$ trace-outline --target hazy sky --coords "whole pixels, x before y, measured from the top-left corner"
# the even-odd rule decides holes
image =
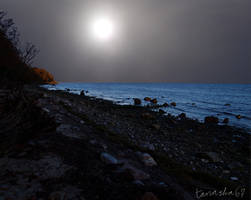
[[[13,17],[24,41],[29,41],[39,47],[41,51],[33,66],[42,67],[53,73],[56,79],[60,81],[78,81],[91,82],[95,81],[144,82],[191,82],[234,83],[251,83],[251,0],[245,0],[110,0],[24,0],[0,0],[0,9],[8,12],[8,17]],[[102,41],[91,34],[90,27],[99,17],[107,17],[112,21],[114,28],[114,35],[107,41]]]

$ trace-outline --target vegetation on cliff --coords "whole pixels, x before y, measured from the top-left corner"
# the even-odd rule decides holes
[[[28,42],[24,48],[20,48],[19,34],[16,28],[12,19],[5,19],[5,13],[0,10],[0,70],[0,80],[1,84],[10,82],[13,83],[23,84],[32,83],[40,83],[38,84],[46,83],[50,83],[55,84],[54,78],[50,73],[43,69],[38,70],[38,68],[31,68],[32,60],[35,58],[39,51],[35,46]]]

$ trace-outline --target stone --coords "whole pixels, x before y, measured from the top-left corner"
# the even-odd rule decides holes
[[[200,160],[204,163],[208,163],[208,160],[206,159],[202,159]]]
[[[150,175],[139,169],[138,169],[131,165],[127,163],[125,164],[124,164],[120,170],[120,173],[124,175],[125,176],[127,176],[124,178],[131,179],[132,179],[136,181],[136,180],[140,181],[145,180],[150,178]]]
[[[243,168],[243,165],[239,162],[233,162],[229,164],[228,167],[230,170],[234,170],[238,169]]]
[[[207,160],[209,160],[211,162],[220,162],[221,160],[219,156],[216,152],[205,152],[203,153],[197,153],[196,156],[200,158],[201,158],[202,161]]]
[[[160,125],[156,124],[152,124],[152,128],[154,128],[156,130],[160,130],[161,126],[160,128]]]
[[[238,181],[239,179],[236,177],[230,177],[230,179],[234,181]]]
[[[144,186],[144,183],[143,182],[139,180],[135,180],[134,182],[133,180],[133,184],[141,186]]]
[[[181,113],[178,117],[181,119],[185,119],[186,118],[186,114],[185,113]]]
[[[117,159],[111,155],[107,153],[103,152],[104,153],[101,153],[100,157],[103,162],[107,164],[111,164],[115,165],[119,163]]]
[[[236,115],[237,120],[238,119],[241,119],[241,115]]]
[[[232,104],[227,103],[225,104],[223,105],[225,106],[230,106]]]
[[[143,163],[147,166],[151,167],[153,166],[157,166],[157,164],[155,160],[154,160],[150,154],[146,153],[142,153],[138,152],[137,155],[138,153],[139,157]]]
[[[140,105],[141,104],[141,100],[137,98],[134,98],[134,104],[136,105]]]
[[[219,162],[222,160],[220,159],[218,154],[214,152],[208,152],[205,154],[209,157],[210,161],[215,162]]]
[[[229,118],[224,118],[223,123],[227,124],[228,122],[229,124]]]
[[[153,144],[147,143],[145,144],[140,145],[142,146],[142,147],[150,150],[153,151],[155,150],[155,146]]]
[[[149,97],[145,97],[144,100],[147,101],[151,101],[151,98]]]
[[[141,200],[158,200],[158,198],[151,192],[147,192],[142,196]]]
[[[83,89],[80,93],[81,96],[85,96],[85,91]]]
[[[57,191],[59,192],[54,192],[49,195],[49,200],[65,200],[66,199],[66,195],[65,192],[61,192]]]
[[[42,108],[43,111],[47,113],[50,113],[50,110],[46,108]]]
[[[154,117],[149,113],[143,113],[142,116],[142,118],[147,119],[154,119]]]
[[[153,99],[149,101],[152,102],[150,103],[157,104],[157,102],[158,102],[156,98]]]
[[[218,124],[219,120],[217,117],[211,116],[207,116],[206,118],[205,116],[204,123],[209,124]]]
[[[175,102],[171,102],[170,105],[175,106],[176,106],[176,103]]]
[[[170,106],[169,105],[168,103],[165,103],[161,106],[166,107]]]
[[[161,114],[165,114],[167,112],[163,111],[165,110],[159,109],[159,113]]]

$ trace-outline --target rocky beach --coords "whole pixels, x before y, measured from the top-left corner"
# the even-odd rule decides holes
[[[66,91],[51,91],[31,85],[20,88],[2,87],[0,91],[0,186],[0,199],[7,200],[47,199],[52,200],[91,200],[98,199],[121,200],[131,200],[201,199],[249,199],[250,177],[250,135],[242,129],[224,125],[218,125],[216,120],[208,117],[204,123],[186,117],[185,113],[176,117],[162,112],[161,106],[153,103],[149,106],[133,105],[118,105],[113,102],[83,95],[71,94]],[[139,105],[138,99],[134,102]],[[153,111],[153,107],[158,109]]]

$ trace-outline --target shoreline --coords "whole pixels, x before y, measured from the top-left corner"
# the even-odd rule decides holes
[[[242,98],[231,94],[231,90],[234,90],[238,88],[228,86],[225,95],[230,96],[236,100],[228,100],[217,91],[210,92],[208,84],[202,87],[196,85],[191,88],[186,86],[178,87],[176,93],[174,94],[173,87],[166,85],[161,86],[161,94],[152,90],[159,87],[154,84],[148,90],[146,86],[142,85],[128,84],[123,85],[115,84],[114,86],[109,83],[100,84],[62,83],[57,86],[50,88],[48,85],[47,89],[62,90],[67,90],[71,93],[80,93],[83,89],[87,91],[86,96],[92,96],[112,101],[121,105],[133,105],[133,98],[140,98],[143,106],[152,105],[150,102],[142,100],[146,97],[157,98],[158,102],[157,105],[159,109],[176,116],[182,113],[186,113],[187,117],[193,119],[197,119],[203,123],[205,117],[210,116],[216,116],[219,120],[219,124],[223,124],[225,119],[227,120],[227,125],[244,129],[251,134],[251,127],[249,123],[251,119],[250,112],[248,112],[250,95],[240,92],[246,100],[242,100]],[[203,96],[195,97],[191,96],[187,91],[191,91],[192,94],[197,94],[200,90],[206,97],[207,91],[209,96],[208,98]],[[177,105],[176,107],[169,104],[176,101]],[[170,105],[167,107],[160,106],[167,103]],[[145,91],[140,92],[140,88]],[[167,88],[162,91],[163,87]],[[106,88],[113,89],[110,91]],[[202,91],[204,87],[206,90]],[[219,90],[222,91],[223,87]]]
[[[10,150],[9,159],[14,163],[20,161],[19,153],[26,153],[21,159],[28,159],[34,161],[34,155],[57,155],[53,162],[63,157],[61,169],[69,169],[75,176],[68,176],[68,172],[59,174],[60,180],[54,185],[71,185],[83,191],[85,199],[96,199],[93,194],[98,193],[102,199],[133,199],[137,196],[144,196],[146,192],[151,192],[160,200],[168,197],[172,199],[196,199],[195,189],[213,188],[217,189],[226,187],[231,188],[241,186],[249,190],[250,164],[250,135],[242,129],[226,126],[202,123],[182,116],[176,117],[152,111],[148,108],[130,105],[117,105],[110,101],[91,97],[77,95],[59,91],[51,91],[46,89],[28,86],[24,90],[25,95],[34,97],[35,107],[39,108],[45,119],[51,119],[42,126],[47,126],[49,122],[53,124],[52,130],[40,131],[23,143],[34,150],[30,151]],[[43,157],[41,157],[37,168],[43,169]],[[46,190],[43,195],[47,196],[54,191]],[[91,190],[89,192],[84,189],[86,183]],[[2,180],[8,183],[10,179],[6,178]],[[105,192],[100,188],[107,188]],[[99,179],[100,184],[94,180]],[[86,174],[81,174],[84,169]],[[36,143],[30,146],[30,142]],[[37,179],[41,179],[40,174]],[[128,194],[128,190],[133,193]],[[81,183],[76,185],[77,181]]]

